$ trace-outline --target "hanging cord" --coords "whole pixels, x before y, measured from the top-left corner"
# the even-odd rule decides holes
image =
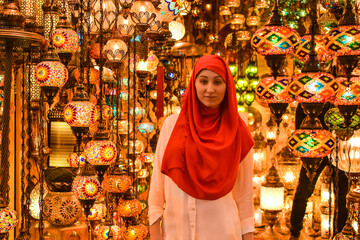
[[[31,112],[31,90],[30,92],[31,86],[31,71],[33,64],[31,60],[31,54],[32,50],[31,47],[29,48],[28,59],[29,63],[27,85],[26,91],[27,107],[27,135],[28,137],[26,143],[27,141],[27,161],[26,166],[27,174],[26,178],[27,182],[26,195],[27,195],[26,204],[26,217],[25,232],[31,237],[29,232],[30,226],[30,215],[29,215],[30,197],[31,169],[32,165],[30,160],[31,158],[31,146],[32,142],[31,138],[32,134],[32,130],[31,125],[32,125]]]
[[[21,184],[21,224],[20,231],[24,232],[25,228],[26,210],[25,191],[24,186],[25,188],[25,135],[26,137],[25,130],[25,99],[26,79],[25,81],[26,75],[26,67],[25,69],[26,63],[25,54],[23,54],[22,75],[22,79],[21,86],[22,84],[21,93],[21,157],[20,161],[21,167],[21,174],[20,172],[21,178],[20,180]]]
[[[338,201],[339,195],[339,161],[340,159],[338,154],[337,154],[336,154],[335,161],[335,170],[334,189],[335,200],[334,204],[335,208],[334,209],[334,226],[333,235],[337,234],[338,230],[337,231],[338,209],[339,199]],[[336,138],[336,153],[339,151],[339,146],[340,142],[338,138]],[[345,150],[345,146],[346,142],[344,142],[344,152]]]
[[[80,23],[79,32],[81,37],[80,46],[80,73],[79,84],[83,84],[84,82],[84,49],[85,45],[84,34],[84,26],[83,28],[84,20],[84,8],[83,10],[84,4],[84,0],[80,0]],[[89,91],[89,88],[88,89]]]
[[[100,56],[99,61],[100,67],[99,65],[100,75],[100,81],[99,86],[100,84],[99,102],[100,114],[99,123],[101,123],[103,119],[102,108],[103,89],[103,75],[102,77],[104,64],[103,54],[104,40],[103,35],[103,31],[104,13],[103,0],[100,0],[100,30],[99,34],[100,42]]]
[[[133,119],[132,125],[133,123],[133,152],[132,156],[133,170],[133,179],[134,193],[137,198],[137,181],[135,169],[136,168],[135,164],[136,158],[135,148],[136,134],[136,69],[136,32],[135,30],[134,45],[134,65],[133,84],[133,111],[132,115]],[[142,34],[141,37],[143,37]],[[129,95],[130,97],[130,92]]]

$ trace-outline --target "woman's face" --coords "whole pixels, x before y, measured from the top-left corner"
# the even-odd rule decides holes
[[[210,108],[217,108],[223,100],[226,90],[226,84],[224,80],[221,76],[214,72],[208,69],[204,69],[199,72],[195,80],[195,86],[197,97],[200,102],[206,106]]]

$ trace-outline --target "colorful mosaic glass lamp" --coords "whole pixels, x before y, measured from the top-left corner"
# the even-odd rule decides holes
[[[143,224],[139,223],[139,222],[137,219],[133,218],[131,222],[128,223],[121,227],[121,235],[122,239],[127,240],[143,240],[148,235],[148,231],[147,227]]]
[[[272,15],[265,26],[257,30],[252,37],[251,42],[252,47],[256,50],[259,55],[264,55],[268,65],[272,71],[272,75],[276,78],[278,74],[278,70],[284,65],[286,59],[286,55],[293,54],[294,52],[294,48],[298,43],[300,38],[296,31],[284,25],[282,18],[279,11],[278,0],[276,0],[274,7],[272,11]]]
[[[54,47],[49,47],[49,50],[44,54],[43,61],[38,64],[35,69],[35,78],[41,89],[44,93],[47,98],[47,101],[50,107],[53,102],[53,99],[60,88],[64,86],[68,78],[68,71],[65,65],[61,63],[58,55],[54,50]]]
[[[344,12],[339,22],[339,26],[333,29],[327,34],[327,38],[325,39],[326,45],[329,51],[336,56],[340,64],[346,74],[347,78],[350,79],[353,70],[358,64],[360,52],[360,27],[357,16],[353,9],[353,6],[350,0],[347,0],[347,4]]]
[[[349,140],[353,135],[355,130],[358,130],[360,127],[360,113],[358,109],[354,115],[353,115],[351,119],[351,123],[347,126],[346,126],[344,117],[341,114],[338,108],[330,108],[326,113],[324,117],[324,121],[328,128],[334,131],[336,135],[340,140],[345,141]]]
[[[85,216],[89,216],[91,208],[94,204],[96,199],[101,192],[101,185],[95,172],[90,164],[86,162],[84,167],[81,168],[80,172],[75,178],[72,184],[72,191],[78,199],[82,206],[83,207]]]
[[[99,129],[92,140],[87,143],[84,151],[86,159],[89,163],[93,165],[97,173],[100,183],[102,183],[104,174],[111,164],[115,163],[117,156],[117,150],[115,145],[109,138],[109,133],[105,130],[104,126],[100,126]],[[102,125],[102,123],[99,124]]]
[[[79,35],[72,29],[70,24],[67,20],[66,11],[67,10],[63,9],[58,23],[55,30],[52,31],[50,35],[51,40],[56,52],[57,52],[62,62],[66,67],[70,61],[73,54],[79,50]]]
[[[290,96],[288,91],[288,87],[290,80],[289,76],[278,76],[275,80],[275,76],[267,76],[260,81],[256,88],[255,92],[258,97],[262,102],[267,103],[274,117],[278,127],[278,129],[282,120],[282,115],[284,114],[289,103],[293,102],[293,100]]]
[[[321,121],[317,118],[322,111],[324,103],[335,96],[335,94],[339,86],[332,75],[321,71],[314,47],[315,45],[314,30],[317,23],[316,18],[316,0],[313,0],[312,4],[311,19],[312,23],[311,28],[311,33],[312,39],[310,44],[311,48],[308,61],[305,65],[302,73],[295,75],[293,81],[290,85],[289,90],[290,94],[300,103],[307,116],[303,121],[299,129],[293,132],[288,139],[288,146],[296,156],[299,156],[305,168],[306,168],[308,176],[311,182],[315,175],[315,173],[323,157],[328,156],[335,145],[335,140],[329,131],[322,129]]]
[[[76,139],[77,144],[77,148],[76,152],[80,154],[82,151],[81,146],[82,138],[89,130],[90,125],[96,120],[97,110],[94,104],[90,102],[87,93],[84,88],[83,84],[79,84],[76,92],[72,102],[70,102],[65,106],[64,111],[64,119],[70,126],[77,140]]]

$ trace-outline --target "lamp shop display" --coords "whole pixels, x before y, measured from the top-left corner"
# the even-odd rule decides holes
[[[202,55],[215,54],[223,57],[229,65],[235,84],[239,112],[247,112],[249,125],[255,141],[253,182],[256,229],[254,236],[258,239],[275,239],[288,237],[290,224],[288,216],[301,165],[305,168],[311,182],[323,157],[329,157],[329,164],[346,173],[351,184],[347,199],[348,218],[344,229],[338,233],[332,226],[334,220],[334,195],[337,185],[328,180],[321,185],[322,194],[328,193],[327,201],[312,197],[311,206],[321,206],[321,210],[308,207],[304,222],[311,222],[312,235],[328,239],[360,239],[359,220],[359,171],[360,87],[359,82],[360,28],[357,14],[360,2],[353,0],[243,0],[39,0],[8,0],[0,3],[0,141],[1,150],[0,169],[0,239],[28,240],[33,239],[117,239],[136,240],[149,239],[148,195],[157,140],[164,118],[180,111],[183,97],[195,62]],[[302,107],[306,116],[299,129],[294,130],[296,107]],[[325,103],[330,103],[331,107],[323,113]]]

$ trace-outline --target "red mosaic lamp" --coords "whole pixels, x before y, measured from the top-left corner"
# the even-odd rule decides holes
[[[62,62],[66,67],[70,61],[73,54],[79,50],[79,40],[80,42],[79,36],[71,27],[71,26],[67,20],[66,13],[61,13],[60,18],[55,30],[52,31],[50,35],[51,41],[55,49],[55,52],[57,52]]]
[[[346,7],[342,16],[339,22],[339,26],[331,30],[327,35],[325,42],[327,47],[330,52],[336,56],[340,66],[346,72],[346,76],[349,78],[351,77],[351,73],[358,64],[360,52],[360,27],[357,16],[353,9],[353,6],[350,0],[347,0]]]
[[[255,90],[256,94],[261,102],[268,104],[272,114],[274,115],[278,128],[282,120],[282,115],[284,114],[289,103],[293,102],[293,100],[290,96],[288,91],[288,87],[290,80],[289,76],[278,76],[275,80],[275,76],[267,76],[261,79]]]
[[[283,66],[286,59],[286,55],[293,54],[294,52],[294,48],[299,42],[300,38],[296,31],[289,27],[285,26],[281,17],[278,4],[278,0],[275,0],[275,4],[270,18],[264,27],[259,28],[254,34],[251,39],[251,44],[258,54],[264,55],[268,65],[272,69],[272,74],[276,79],[278,70]]]
[[[62,63],[60,61],[58,54],[55,52],[53,47],[49,47],[49,50],[44,54],[43,61],[38,64],[35,68],[35,79],[44,93],[47,98],[47,101],[50,107],[53,102],[53,99],[60,88],[64,86],[68,79],[68,71],[65,65]]]
[[[91,208],[94,204],[96,199],[101,192],[102,191],[100,182],[99,181],[97,176],[89,163],[86,163],[84,167],[82,168],[80,172],[75,178],[72,184],[72,191],[75,195],[81,204],[84,209],[85,216],[89,216]]]

